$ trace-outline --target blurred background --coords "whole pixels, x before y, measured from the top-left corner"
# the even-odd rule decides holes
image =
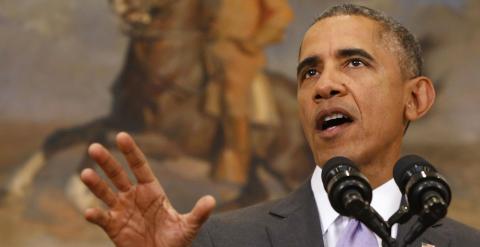
[[[101,137],[108,143],[116,132],[124,127],[110,123],[116,119],[112,114],[119,105],[121,90],[112,90],[128,69],[124,65],[129,63],[127,51],[133,35],[127,32],[118,8],[111,7],[116,1],[23,0],[11,1],[2,0],[0,4],[0,182],[2,197],[0,208],[0,238],[5,246],[111,246],[100,230],[84,221],[80,208],[93,204],[75,183],[74,178],[81,163],[85,165],[85,148],[92,139],[74,127],[80,126],[84,129],[106,128]],[[453,190],[453,199],[448,216],[480,229],[480,184],[479,175],[480,145],[480,84],[477,80],[480,76],[480,0],[373,0],[355,2],[384,11],[401,22],[417,36],[423,44],[426,72],[435,82],[438,95],[433,110],[423,119],[411,125],[405,140],[405,153],[417,153],[427,158],[445,175]],[[298,123],[290,123],[293,141],[298,144],[289,157],[280,157],[278,148],[267,149],[277,158],[268,165],[255,165],[246,185],[210,179],[215,159],[204,154],[188,152],[186,146],[199,144],[176,142],[183,137],[167,123],[157,128],[142,128],[150,122],[164,122],[147,116],[141,128],[131,127],[141,146],[151,153],[151,163],[174,204],[181,211],[187,211],[199,196],[208,193],[218,197],[222,211],[281,196],[299,184],[309,172],[309,168],[286,161],[296,158],[304,143],[298,136]],[[295,17],[286,28],[282,42],[266,46],[267,63],[265,70],[278,109],[280,121],[295,113],[295,71],[299,44],[304,33],[315,17],[327,7],[345,1],[289,0],[289,5]],[[191,94],[181,91],[180,100],[164,109],[165,117],[189,123],[203,118],[194,114],[183,117],[174,107]],[[34,173],[35,177],[20,194],[11,198],[11,189],[16,177]],[[188,73],[189,69],[180,62],[173,65],[177,74]],[[188,102],[181,110],[190,114],[200,101]],[[261,135],[275,135],[262,130],[269,125],[256,124],[254,128]],[[188,57],[190,49],[177,49],[174,54]],[[89,124],[108,118],[110,124],[102,125]],[[63,141],[57,137],[63,134],[72,136]],[[177,2],[195,3],[190,0],[177,0]],[[192,126],[175,122],[174,126]],[[218,126],[218,121],[208,119],[205,123],[211,121]],[[203,88],[196,84],[190,88]],[[277,102],[282,96],[285,102]],[[158,129],[167,132],[154,132]]]

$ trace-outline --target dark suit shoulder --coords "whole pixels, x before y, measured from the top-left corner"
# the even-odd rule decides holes
[[[212,216],[212,220],[217,224],[234,224],[232,225],[241,224],[245,224],[249,225],[258,222],[271,217],[269,213],[273,205],[274,205],[279,201],[277,200],[273,201],[269,201],[257,204],[243,208],[222,213],[217,214]]]
[[[450,218],[444,218],[442,222],[443,231],[447,234],[451,236],[452,246],[480,246],[480,231]]]
[[[321,232],[318,214],[312,191],[311,190],[309,180],[304,185],[299,188],[282,199],[266,202],[240,209],[224,213],[217,214],[209,218],[202,227],[194,242],[193,246],[238,247],[254,247],[280,246],[284,247],[289,246],[322,246],[323,241],[318,236],[318,232]]]
[[[242,246],[270,246],[270,240],[268,236],[266,227],[273,217],[269,214],[269,210],[275,202],[267,202],[228,212],[216,214],[209,218],[207,222],[203,225],[199,234],[195,242],[194,246],[227,246],[231,247]]]
[[[264,228],[275,218],[269,213],[271,208],[278,201],[269,201],[239,209],[217,214],[213,216],[207,221],[206,226],[210,229],[215,232],[222,232],[223,235],[227,232],[235,232],[241,231],[255,232],[253,231],[261,232],[263,235],[265,232]]]

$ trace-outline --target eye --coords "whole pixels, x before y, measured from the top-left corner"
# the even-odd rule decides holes
[[[354,59],[349,60],[347,64],[347,67],[357,68],[358,67],[366,66],[366,62],[365,64],[362,60],[354,58]]]
[[[318,73],[319,72],[315,69],[311,68],[312,69],[308,69],[304,75],[304,79],[306,79],[316,76]]]

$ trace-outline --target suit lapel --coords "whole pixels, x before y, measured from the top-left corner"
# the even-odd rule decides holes
[[[416,247],[420,247],[424,244],[428,244],[432,245],[436,247],[444,247],[449,246],[449,237],[447,233],[440,230],[442,225],[442,221],[435,224],[426,231],[409,245],[407,246]],[[417,220],[417,217],[412,217],[408,222],[404,224],[399,226],[398,234],[396,239],[403,240],[405,236],[412,227]]]
[[[271,242],[272,247],[324,247],[322,234],[317,207],[310,184],[310,179],[293,193],[273,205],[269,213],[273,217],[277,219],[272,223],[267,226],[266,230]],[[425,244],[430,244],[436,247],[445,247],[449,246],[449,236],[442,230],[442,220],[431,227],[412,243],[408,247],[421,247],[423,242]],[[402,240],[417,220],[416,216],[411,218],[406,224],[399,225],[397,239]]]
[[[274,205],[269,212],[271,216],[277,219],[274,223],[268,225],[266,230],[273,247],[323,247],[323,240],[318,211],[310,185],[310,179],[296,191]]]

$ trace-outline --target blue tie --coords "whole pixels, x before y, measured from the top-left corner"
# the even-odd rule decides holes
[[[359,221],[355,219],[350,219],[345,229],[341,235],[335,247],[378,247],[378,243],[374,233],[363,224]]]

